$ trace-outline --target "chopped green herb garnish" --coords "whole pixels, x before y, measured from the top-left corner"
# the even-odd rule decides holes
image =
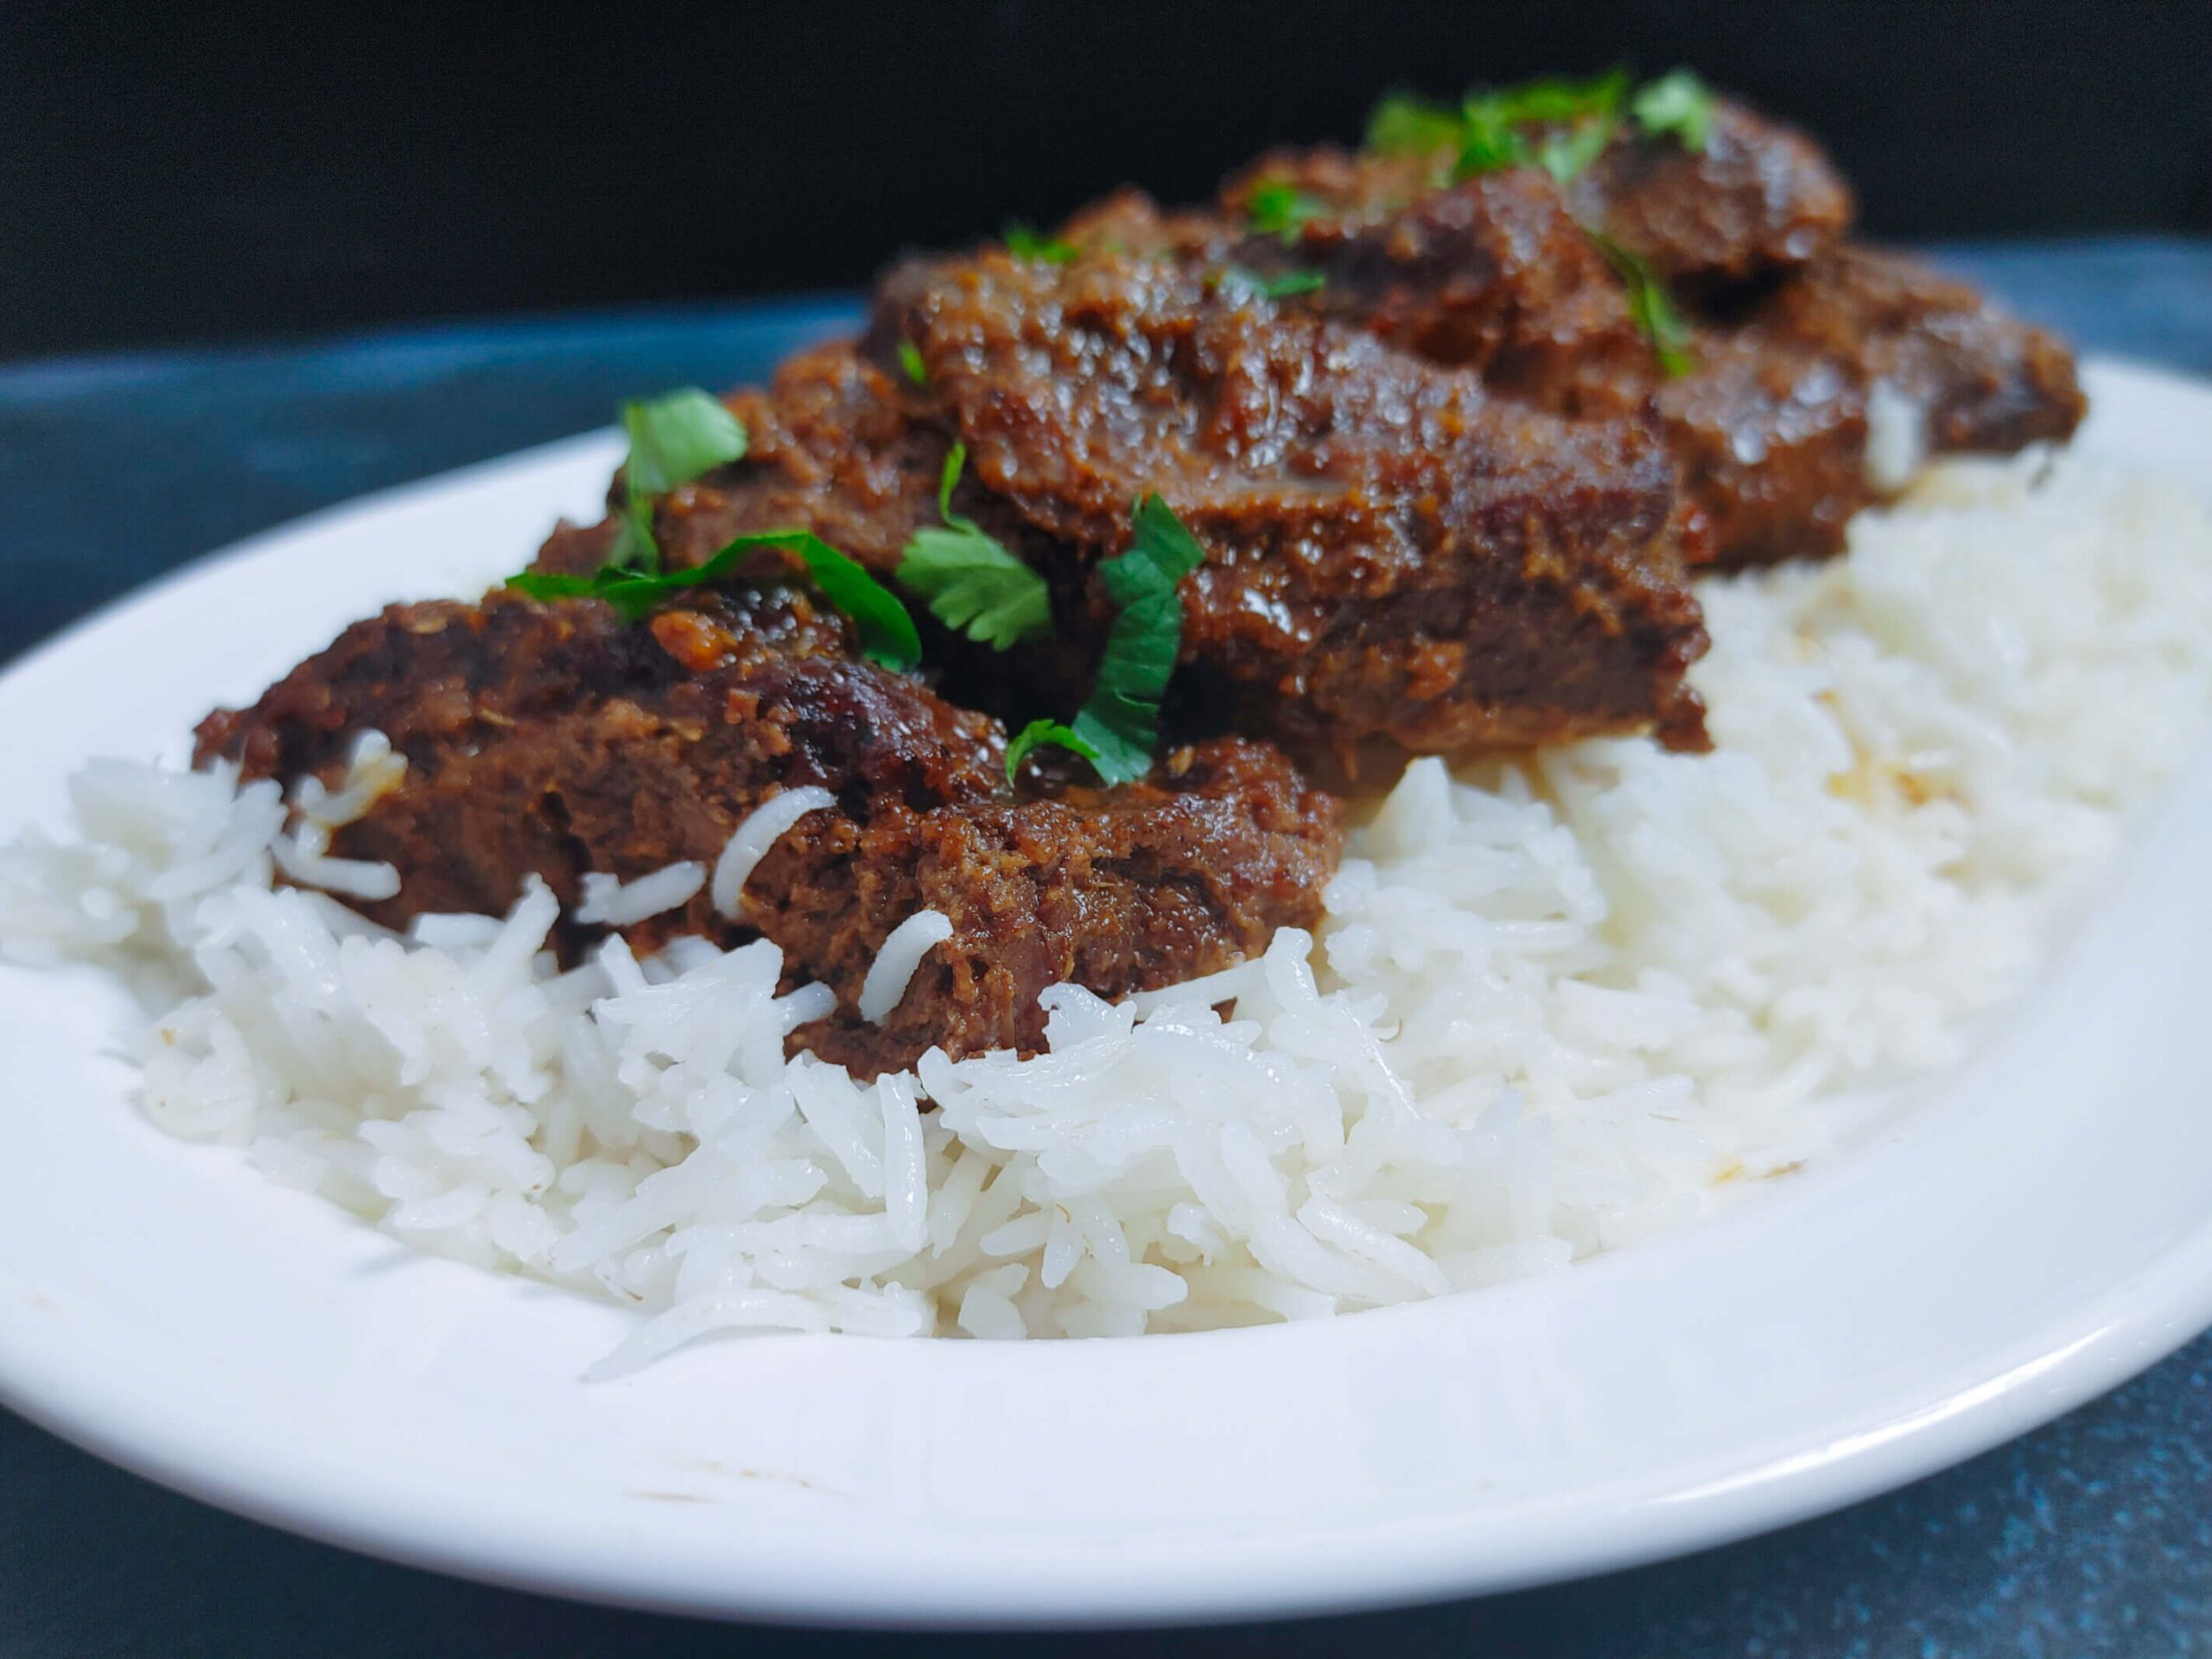
[[[823,596],[855,625],[864,657],[887,668],[904,671],[920,661],[919,639],[911,618],[897,597],[874,580],[861,566],[808,531],[793,529],[739,536],[700,566],[675,572],[643,572],[607,565],[588,577],[526,573],[508,579],[507,586],[538,599],[588,598],[607,601],[631,621],[639,620],[680,590],[727,576],[755,550],[769,547],[798,557]]]
[[[1101,658],[1096,683],[1074,721],[1074,730],[1096,750],[1091,761],[1101,779],[1110,785],[1135,781],[1148,772],[1156,741],[1160,697],[1172,672],[1179,643],[1180,607],[1172,597],[1144,600],[1120,613]]]
[[[1003,227],[1001,238],[1008,252],[1016,258],[1053,264],[1065,264],[1074,258],[1077,251],[1073,244],[1063,238],[1044,235],[1021,221],[1009,221]]]
[[[1022,762],[1039,745],[1055,745],[1084,758],[1109,786],[1134,782],[1147,775],[1153,763],[1160,702],[1179,655],[1182,618],[1179,582],[1205,561],[1205,548],[1157,495],[1147,494],[1135,509],[1132,544],[1127,551],[1099,564],[1100,577],[1116,607],[1090,696],[1070,725],[1043,718],[1030,722],[1007,746],[1007,776],[1013,785]]]
[[[897,343],[897,358],[903,371],[914,385],[925,387],[928,385],[928,374],[926,365],[918,349],[912,340],[902,338]]]
[[[1102,562],[1097,569],[1110,596],[1123,608],[1141,599],[1174,595],[1181,580],[1205,562],[1205,548],[1157,494],[1148,493],[1140,500],[1133,517],[1133,543],[1128,551]]]
[[[1205,549],[1157,495],[1147,494],[1135,509],[1133,543],[1128,551],[1100,564],[1099,574],[1118,609],[1105,645],[1091,693],[1072,722],[1073,732],[1095,752],[1089,758],[1100,778],[1109,785],[1133,782],[1148,772],[1156,741],[1160,705],[1179,653],[1182,614],[1177,584],[1205,560]]]
[[[1096,764],[1099,755],[1090,743],[1071,728],[1047,718],[1033,721],[1011,740],[1006,750],[1006,774],[1010,785],[1014,784],[1022,763],[1035,747],[1047,746],[1061,747]]]
[[[657,571],[661,561],[652,531],[652,499],[715,468],[741,460],[747,450],[747,435],[742,423],[720,402],[698,388],[686,388],[651,401],[626,401],[620,415],[631,447],[625,467],[625,503],[607,563],[622,570]]]
[[[912,620],[897,598],[850,559],[806,530],[787,530],[737,537],[699,567],[665,572],[652,532],[652,499],[746,455],[748,438],[743,424],[710,395],[692,387],[652,401],[624,403],[620,418],[631,442],[625,473],[626,500],[616,538],[606,563],[588,576],[524,572],[509,579],[505,586],[540,600],[585,598],[604,601],[634,623],[680,589],[725,577],[756,549],[774,548],[799,558],[825,600],[855,623],[864,655],[887,667],[905,671],[919,663],[919,641]]]
[[[1313,270],[1293,269],[1272,275],[1263,275],[1233,264],[1224,270],[1223,280],[1268,299],[1281,299],[1317,291],[1325,285],[1325,274]]]
[[[1591,238],[1623,280],[1628,290],[1628,304],[1632,319],[1651,345],[1662,372],[1673,378],[1690,373],[1695,367],[1692,329],[1660,278],[1641,257],[1606,236],[1591,231]]]
[[[691,481],[713,468],[742,459],[748,447],[745,427],[722,404],[702,390],[690,387],[649,402],[626,402],[621,408],[622,422],[630,441],[626,484],[631,490],[658,496]]]
[[[1679,68],[1639,89],[1630,104],[1630,112],[1643,130],[1652,137],[1672,136],[1688,151],[1703,153],[1709,139],[1713,111],[1713,94],[1700,77],[1688,68]]]
[[[1494,102],[1471,100],[1464,109],[1459,153],[1452,172],[1454,178],[1462,179],[1503,168],[1529,164],[1529,154],[1526,138]]]
[[[768,537],[737,538],[775,544],[799,556],[816,586],[830,602],[855,625],[863,656],[886,668],[903,671],[918,666],[921,656],[920,641],[911,617],[897,597],[855,561],[809,532],[797,531]],[[728,547],[716,556],[716,562],[730,554]]]
[[[1376,105],[1367,124],[1365,146],[1374,153],[1453,154],[1452,176],[1461,179],[1505,168],[1540,164],[1563,183],[1586,169],[1618,132],[1626,116],[1649,137],[1673,136],[1691,150],[1702,150],[1711,125],[1712,95],[1694,73],[1679,69],[1631,92],[1626,72],[1618,69],[1583,81],[1546,77],[1512,87],[1470,92],[1455,109],[1400,92]]]
[[[1537,150],[1536,161],[1559,184],[1565,186],[1598,159],[1618,130],[1618,123],[1611,118],[1587,120],[1567,129],[1564,133],[1547,138]]]
[[[1508,119],[1519,124],[1550,124],[1616,115],[1629,91],[1630,79],[1625,69],[1616,67],[1583,81],[1548,76],[1484,95],[1497,104]]]
[[[1511,88],[1471,93],[1462,103],[1464,135],[1455,175],[1462,178],[1509,166],[1540,164],[1562,184],[1573,177],[1600,154],[1617,130],[1620,108],[1629,86],[1625,72],[1617,69],[1584,82],[1547,78]],[[1548,135],[1540,145],[1531,146],[1528,129],[1564,126],[1567,131]]]
[[[1363,143],[1364,149],[1378,154],[1427,154],[1459,146],[1465,141],[1459,111],[1403,91],[1389,94],[1375,106],[1368,119]]]
[[[649,573],[658,570],[661,557],[653,535],[652,498],[641,491],[627,491],[617,525],[616,533],[607,556],[605,569]]]
[[[997,651],[1051,632],[1050,593],[1043,578],[969,518],[951,512],[950,496],[964,464],[965,447],[956,443],[947,457],[941,475],[938,505],[944,527],[918,529],[904,550],[896,573],[899,583],[925,600],[932,614],[948,626]]]
[[[1255,233],[1279,235],[1285,244],[1294,243],[1305,226],[1325,211],[1325,205],[1319,199],[1281,180],[1268,180],[1254,186],[1247,206],[1249,227]]]

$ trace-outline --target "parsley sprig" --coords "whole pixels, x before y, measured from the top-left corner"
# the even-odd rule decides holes
[[[1625,284],[1630,316],[1650,344],[1662,372],[1670,378],[1678,378],[1694,372],[1693,332],[1662,281],[1642,257],[1606,236],[1591,231],[1587,234]]]
[[[1644,132],[1653,137],[1673,136],[1687,151],[1703,153],[1709,141],[1713,112],[1712,93],[1702,79],[1688,68],[1678,68],[1639,89],[1630,104],[1630,113]]]
[[[1325,285],[1326,276],[1322,271],[1307,269],[1291,269],[1268,276],[1240,265],[1230,264],[1222,270],[1221,284],[1274,301],[1318,291]]]
[[[1157,742],[1160,706],[1179,652],[1182,616],[1178,585],[1205,556],[1204,547],[1158,495],[1147,494],[1136,505],[1130,549],[1099,565],[1099,575],[1116,608],[1090,696],[1070,725],[1033,721],[1009,747],[1009,779],[1020,759],[1042,744],[1066,747],[1087,759],[1100,779],[1109,785],[1134,782],[1148,773]]]
[[[1075,257],[1077,251],[1073,244],[1064,238],[1041,233],[1022,221],[1008,221],[1002,228],[1001,239],[1008,253],[1015,258],[1052,264],[1065,264]]]
[[[1402,92],[1387,94],[1370,113],[1363,146],[1372,153],[1427,155],[1462,146],[1465,136],[1462,116],[1459,109],[1433,102],[1411,92]]]
[[[658,571],[661,560],[652,527],[653,500],[716,467],[741,460],[747,451],[748,439],[744,426],[721,403],[696,387],[683,389],[651,401],[625,401],[620,416],[631,446],[625,470],[625,505],[607,564],[621,569]]]
[[[703,563],[683,570],[643,572],[606,565],[588,576],[526,572],[510,578],[506,585],[537,599],[588,598],[610,603],[631,622],[641,620],[681,590],[728,577],[756,551],[772,549],[798,557],[824,599],[855,624],[864,658],[899,672],[918,665],[921,645],[914,624],[901,602],[855,562],[807,530],[790,529],[736,536]]]
[[[1317,198],[1283,180],[1262,180],[1252,188],[1246,207],[1250,231],[1257,234],[1279,236],[1287,245],[1294,243],[1306,225],[1323,213],[1325,205]]]
[[[1089,741],[1071,728],[1046,717],[1030,721],[1009,741],[1006,752],[1005,771],[1009,785],[1015,785],[1021,765],[1033,749],[1041,747],[1058,747],[1096,764],[1099,754]]]
[[[924,600],[938,620],[998,652],[1051,632],[1050,592],[1043,578],[969,518],[953,512],[950,502],[967,457],[964,445],[954,444],[943,467],[938,499],[943,526],[918,529],[903,551],[896,575],[900,585]]]
[[[1673,137],[1688,150],[1701,151],[1708,139],[1712,114],[1712,94],[1694,73],[1681,68],[1632,91],[1626,72],[1616,69],[1586,80],[1543,78],[1513,87],[1470,92],[1455,108],[1400,92],[1386,98],[1370,116],[1365,148],[1376,153],[1452,154],[1452,177],[1464,178],[1510,167],[1540,165],[1565,184],[1590,165],[1629,122],[1650,138]]]
[[[1470,136],[1454,170],[1461,177],[1510,165],[1538,164],[1564,184],[1594,160],[1618,131],[1621,106],[1630,87],[1626,72],[1616,69],[1584,82],[1548,77],[1513,88],[1468,94],[1461,105]],[[1533,142],[1532,130],[1543,134],[1541,143]]]
[[[667,571],[652,526],[654,499],[745,456],[748,439],[742,423],[705,391],[690,387],[652,401],[624,403],[620,419],[631,442],[625,470],[625,503],[613,546],[602,566],[588,575],[524,572],[509,578],[505,586],[539,600],[590,599],[605,601],[633,623],[684,588],[727,577],[755,551],[772,548],[798,559],[823,597],[855,625],[864,656],[887,667],[904,671],[919,664],[919,636],[902,604],[856,563],[804,529],[781,530],[736,537],[703,563],[686,570]]]

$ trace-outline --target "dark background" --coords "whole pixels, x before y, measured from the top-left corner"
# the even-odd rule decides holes
[[[46,5],[0,6],[0,358],[305,332],[392,321],[855,285],[900,247],[961,241],[1015,215],[1041,221],[1125,179],[1186,198],[1268,142],[1355,135],[1371,98],[1397,82],[1433,91],[1624,61],[1652,73],[1681,61],[1821,133],[1860,187],[1871,229],[1899,238],[2212,229],[2212,4],[1688,0],[1397,4],[1375,0],[1132,0],[1098,5],[1002,0],[907,6],[832,0],[788,5]]]

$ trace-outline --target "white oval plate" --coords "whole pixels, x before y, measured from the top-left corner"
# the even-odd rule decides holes
[[[1010,1344],[766,1337],[702,1345],[625,1381],[579,1382],[632,1316],[607,1306],[416,1255],[316,1199],[272,1185],[230,1150],[187,1147],[152,1129],[129,1104],[129,1071],[105,1051],[130,1011],[99,976],[0,970],[0,1399],[67,1438],[186,1492],[304,1533],[422,1565],[569,1595],[704,1612],[893,1624],[1158,1621],[1342,1608],[1482,1591],[1624,1565],[1725,1540],[1846,1503],[1966,1457],[2111,1386],[2212,1323],[2212,1029],[2204,1018],[2212,863],[2196,853],[2212,805],[2211,762],[2144,830],[2108,902],[1977,1061],[1873,1144],[1782,1183],[1716,1222],[1539,1281],[1333,1321],[1175,1338]],[[558,509],[591,512],[617,451],[595,435],[391,493],[263,537],[111,610],[0,677],[0,835],[59,815],[63,777],[89,754],[177,753],[181,729],[218,700],[246,698],[345,623],[391,598],[466,590],[522,563]],[[2145,371],[2101,365],[2085,447],[2196,479],[2212,474],[2212,391]]]

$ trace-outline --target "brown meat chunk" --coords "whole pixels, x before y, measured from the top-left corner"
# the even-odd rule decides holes
[[[1751,330],[1861,365],[1866,378],[1894,386],[1926,413],[1930,446],[1937,453],[2011,451],[2032,442],[2067,439],[2087,411],[2072,355],[2054,335],[2016,320],[1971,287],[1899,255],[1863,246],[1844,246],[1779,287],[1751,319]]]
[[[1669,282],[1697,287],[1800,267],[1840,240],[1851,226],[1856,207],[1848,187],[1823,151],[1807,136],[1730,100],[1717,99],[1704,149],[1692,152],[1672,137],[1624,134],[1571,182],[1570,194],[1577,216],[1637,255]]]
[[[1894,410],[1923,424],[1928,453],[2010,452],[2037,441],[2064,441],[2086,412],[2070,353],[2050,334],[2012,319],[1969,288],[1899,257],[1847,245],[1825,255],[1796,276],[1776,285],[1740,316],[1698,328],[1691,374],[1657,384],[1658,409],[1683,468],[1685,486],[1712,518],[1716,561],[1733,566],[1840,550],[1849,515],[1889,493],[1868,466],[1869,401],[1878,385],[1887,387]]]
[[[1705,148],[1693,152],[1671,136],[1649,137],[1627,125],[1563,190],[1539,167],[1505,168],[1454,181],[1452,153],[1351,153],[1329,146],[1274,151],[1231,177],[1222,188],[1219,208],[1231,227],[1247,224],[1254,190],[1263,182],[1289,186],[1313,212],[1288,242],[1301,255],[1322,255],[1364,240],[1375,262],[1404,268],[1401,281],[1450,270],[1452,237],[1471,238],[1459,268],[1540,288],[1514,302],[1532,305],[1551,289],[1554,301],[1592,268],[1588,250],[1570,249],[1564,231],[1583,226],[1600,232],[1642,258],[1669,281],[1700,287],[1801,267],[1842,238],[1855,212],[1849,188],[1811,139],[1730,100],[1716,100]],[[1414,207],[1444,215],[1429,224],[1406,216]],[[1175,226],[1186,238],[1195,225],[1185,215]],[[1541,128],[1528,134],[1533,147],[1548,136]],[[1462,274],[1460,299],[1474,301]]]
[[[1846,519],[1876,494],[1866,480],[1866,376],[1847,341],[1823,352],[1762,321],[1700,329],[1691,376],[1669,381],[1629,314],[1625,290],[1548,175],[1535,168],[1509,169],[1438,185],[1429,157],[1362,156],[1322,149],[1266,156],[1224,189],[1225,217],[1162,213],[1139,193],[1123,192],[1082,214],[1062,232],[1079,245],[1167,253],[1205,269],[1237,264],[1264,276],[1300,270],[1318,273],[1323,286],[1293,303],[1363,328],[1438,362],[1478,369],[1500,391],[1567,416],[1623,416],[1656,409],[1680,467],[1683,488],[1707,517],[1712,534],[1690,551],[1735,565],[1840,548]],[[1259,182],[1287,183],[1322,210],[1290,238],[1236,232]],[[1778,308],[1819,310],[1785,295]]]
[[[1323,279],[1300,303],[1440,362],[1478,369],[1498,388],[1565,415],[1630,413],[1642,406],[1651,353],[1631,318],[1623,289],[1550,176],[1535,168],[1513,168],[1433,186],[1426,158],[1357,156],[1327,148],[1267,156],[1224,188],[1224,211],[1237,224],[1249,214],[1251,193],[1262,182],[1287,184],[1318,210],[1291,235],[1248,236],[1216,256],[1266,276],[1309,270]]]
[[[1122,549],[1136,499],[1156,491],[1208,548],[1208,560],[1183,583],[1182,690],[1234,711],[1236,722],[1349,757],[1370,737],[1421,751],[1548,742],[1591,733],[1651,728],[1681,747],[1702,742],[1701,708],[1682,677],[1707,642],[1683,575],[1682,542],[1697,529],[1678,512],[1671,461],[1653,432],[1627,423],[1567,422],[1491,395],[1477,375],[1440,368],[1294,306],[1278,306],[1176,261],[1096,253],[1058,266],[988,252],[969,260],[910,268],[886,286],[878,328],[912,340],[982,483],[1046,535],[1090,560]]]
[[[837,798],[779,840],[747,883],[741,923],[720,916],[705,890],[684,908],[624,931],[642,949],[690,931],[729,944],[763,934],[784,949],[791,979],[821,979],[838,994],[839,1013],[801,1034],[816,1051],[869,1071],[908,1063],[932,1043],[957,1053],[1041,1043],[1040,990],[1069,979],[1109,998],[1211,971],[1260,950],[1279,925],[1313,924],[1343,841],[1341,806],[1304,784],[1278,752],[1229,740],[1174,753],[1147,784],[1116,790],[1007,788],[996,722],[950,706],[916,682],[855,661],[845,626],[799,591],[734,588],[630,626],[597,603],[544,605],[499,592],[474,606],[448,602],[397,607],[353,627],[243,712],[218,711],[200,728],[198,761],[232,758],[251,777],[337,779],[353,734],[380,728],[410,762],[403,783],[333,839],[339,855],[392,861],[404,876],[399,897],[361,908],[388,925],[426,912],[502,910],[534,871],[571,907],[589,870],[633,879],[683,859],[711,864],[750,810],[784,789],[819,784]],[[927,907],[954,923],[880,1028],[861,1022],[853,1007],[874,956],[898,923]],[[561,943],[572,955],[595,931],[565,921]]]
[[[1680,467],[1683,489],[1709,518],[1709,562],[1728,568],[1840,551],[1848,517],[1878,497],[1867,467],[1866,380],[1855,364],[1811,352],[1758,329],[1701,328],[1694,337],[1694,369],[1681,378],[1650,378],[1669,442]]]
[[[1163,210],[1146,191],[1127,185],[1077,211],[1053,234],[1080,252],[1147,257],[1170,255],[1206,264],[1222,263],[1246,236],[1241,215],[1227,216],[1208,209]]]
[[[1704,156],[1669,143],[1617,142],[1597,167],[1607,194],[1578,181],[1569,203],[1540,169],[1521,168],[1439,186],[1423,176],[1428,158],[1351,156],[1323,149],[1262,160],[1224,196],[1230,212],[1243,213],[1255,180],[1288,181],[1324,208],[1292,240],[1249,238],[1205,254],[1269,271],[1297,266],[1319,271],[1325,285],[1300,303],[1444,362],[1477,366],[1499,391],[1563,414],[1582,417],[1656,410],[1689,499],[1710,523],[1711,538],[1689,550],[1731,567],[1839,550],[1849,516],[1887,492],[1868,470],[1868,401],[1878,384],[1925,415],[1929,452],[2004,452],[2071,434],[2084,409],[2069,354],[2052,336],[2010,319],[1973,290],[1903,259],[1847,244],[1830,244],[1796,270],[1732,286],[1721,283],[1780,257],[1745,231],[1734,263],[1720,256],[1720,235],[1694,261],[1688,228],[1675,239],[1672,267],[1714,279],[1689,291],[1696,333],[1689,375],[1668,378],[1628,315],[1624,288],[1575,219],[1599,218],[1618,239],[1636,242],[1617,220],[1628,209],[1693,224],[1731,219],[1716,179],[1760,177],[1752,156],[1768,155],[1773,200],[1811,210],[1815,169],[1779,128],[1747,141],[1739,111],[1719,122]],[[1730,222],[1783,226],[1788,214],[1756,215],[1745,207]],[[1179,251],[1198,246],[1187,217],[1173,219]],[[1665,177],[1710,173],[1704,186],[1679,178],[1670,209]]]

